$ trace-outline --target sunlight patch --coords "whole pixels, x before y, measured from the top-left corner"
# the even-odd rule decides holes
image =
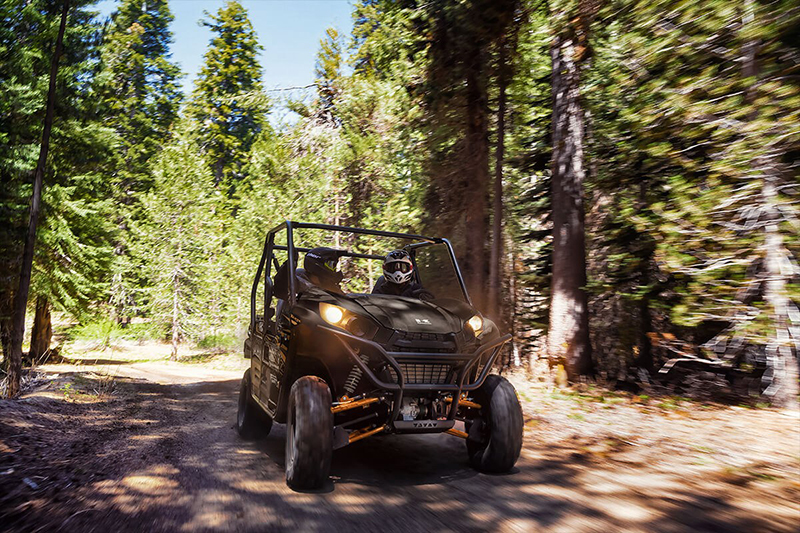
[[[138,492],[146,494],[159,495],[168,493],[171,489],[175,489],[180,485],[175,481],[162,476],[152,475],[135,475],[133,476],[127,476],[122,479],[122,484],[129,488]]]

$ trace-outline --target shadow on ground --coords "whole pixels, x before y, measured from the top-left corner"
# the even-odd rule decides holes
[[[107,531],[130,530],[153,531],[599,531],[793,531],[797,515],[788,502],[774,499],[771,507],[752,505],[755,488],[742,483],[670,471],[669,465],[650,464],[639,450],[632,454],[625,445],[580,441],[549,442],[531,434],[515,471],[503,476],[482,475],[469,468],[462,440],[444,435],[377,436],[336,452],[330,485],[318,493],[293,493],[283,481],[285,427],[276,424],[271,435],[257,443],[240,440],[233,428],[238,380],[161,385],[135,380],[120,380],[117,395],[93,402],[73,403],[61,399],[33,397],[13,402],[0,402],[0,523],[9,531]]]

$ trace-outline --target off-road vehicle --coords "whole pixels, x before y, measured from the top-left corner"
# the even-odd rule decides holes
[[[286,221],[268,232],[252,288],[250,326],[243,353],[252,363],[242,378],[236,428],[244,438],[268,434],[273,421],[287,424],[285,464],[287,485],[296,489],[316,489],[328,480],[333,451],[376,434],[444,433],[464,439],[472,466],[483,472],[506,472],[513,467],[521,451],[523,418],[514,387],[503,377],[489,374],[502,347],[510,338],[473,307],[448,239],[348,227]],[[410,254],[416,283],[420,283],[433,299],[360,293],[340,294],[313,286],[300,291],[299,255],[313,248],[296,246],[298,233],[311,230],[330,238],[339,232],[338,242],[350,242],[359,237],[387,243],[383,254],[399,246]],[[342,250],[338,253],[348,261],[379,265],[385,255]]]

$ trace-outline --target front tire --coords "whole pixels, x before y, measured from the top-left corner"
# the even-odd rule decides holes
[[[237,431],[241,437],[249,440],[269,435],[272,425],[272,418],[268,416],[252,398],[252,394],[250,374],[250,368],[245,371],[241,382],[238,403],[236,426]]]
[[[480,416],[473,419],[466,442],[470,462],[477,470],[488,473],[503,473],[511,470],[520,456],[523,433],[523,418],[521,408],[514,387],[505,378],[495,375],[490,375],[476,392],[476,399],[481,405]]]
[[[296,490],[307,490],[320,488],[328,479],[331,464],[333,447],[333,416],[331,412],[331,392],[326,382],[317,376],[305,376],[298,379],[293,385],[290,392],[287,419],[286,452],[285,456],[286,466],[286,481],[288,486]]]

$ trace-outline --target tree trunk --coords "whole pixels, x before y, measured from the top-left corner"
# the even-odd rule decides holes
[[[655,370],[652,351],[652,342],[649,335],[652,329],[652,320],[649,294],[643,296],[639,303],[639,315],[638,348],[639,352],[634,363],[636,367],[643,369],[652,375]],[[639,271],[639,287],[647,287],[650,282],[650,266],[653,255],[653,249],[647,242],[640,258]],[[647,191],[648,185],[646,178],[638,171],[640,177],[639,186],[639,195],[637,209],[639,216],[644,216],[648,205]],[[640,235],[640,239],[651,239],[646,235]],[[641,170],[641,163],[637,166],[637,170]]]
[[[489,282],[489,301],[487,307],[489,312],[500,328],[504,329],[504,322],[501,310],[501,274],[502,242],[503,192],[503,173],[505,129],[507,74],[508,68],[507,61],[506,38],[501,39],[498,63],[498,88],[497,137],[493,199],[492,240],[490,259]]]
[[[41,195],[54,113],[54,107],[56,95],[56,82],[58,70],[58,61],[61,54],[69,4],[68,0],[63,0],[60,26],[52,58],[47,102],[39,157],[35,171],[29,223],[24,248],[18,288],[15,297],[11,331],[7,397],[14,397],[19,394],[22,368],[22,344],[28,296],[29,292],[36,233],[41,205]]]
[[[171,346],[171,353],[170,360],[177,361],[178,357],[178,345],[180,336],[179,315],[179,273],[177,268],[173,275],[173,304],[171,328],[172,333]]]
[[[792,276],[792,268],[788,251],[785,247],[783,236],[780,232],[778,224],[781,217],[776,206],[778,194],[774,178],[768,174],[765,178],[762,190],[762,204],[766,214],[767,224],[765,228],[765,266],[767,275],[763,297],[773,312],[772,321],[774,329],[774,336],[766,346],[767,366],[772,371],[771,382],[763,393],[772,399],[772,403],[778,406],[796,408],[798,395],[798,361],[793,349],[792,338],[789,328],[791,319],[789,313],[793,305],[786,292],[787,280]],[[766,165],[760,170],[768,172],[772,165]]]
[[[772,310],[772,325],[775,333],[766,346],[767,367],[770,371],[764,377],[771,380],[763,394],[771,399],[774,405],[797,409],[799,386],[798,353],[797,338],[793,342],[791,329],[792,321],[790,311],[798,312],[786,291],[786,286],[793,275],[793,267],[779,225],[783,217],[778,207],[779,199],[778,186],[780,182],[780,154],[770,150],[766,155],[754,159],[751,164],[755,174],[762,176],[761,202],[765,220],[765,262],[766,278],[763,291],[765,301]],[[760,44],[757,40],[749,39],[744,42],[743,50],[742,77],[747,78],[757,78],[759,74],[758,55]],[[742,29],[746,30],[755,23],[755,1],[745,0]],[[746,90],[745,99],[751,106],[756,97],[755,83]],[[758,118],[758,111],[754,110],[748,118],[753,121]]]
[[[565,367],[567,380],[574,381],[579,375],[589,375],[593,372],[589,334],[588,299],[584,287],[586,283],[586,266],[583,193],[584,171],[583,137],[584,127],[579,88],[579,69],[576,63],[575,40],[566,31],[567,35],[557,35],[551,44],[553,109],[552,120],[552,146],[553,267],[548,342],[548,351],[552,364]]]
[[[466,151],[468,163],[467,168],[465,202],[463,208],[465,215],[465,248],[463,269],[467,287],[474,304],[477,308],[485,310],[487,257],[485,251],[487,239],[487,192],[489,180],[489,152],[487,91],[483,73],[485,52],[478,42],[474,42],[467,57],[467,95],[466,106],[467,120]]]
[[[31,341],[29,357],[33,362],[42,362],[49,352],[52,335],[51,315],[49,302],[47,298],[40,296],[37,297],[35,317],[31,337]]]
[[[4,356],[0,367],[4,372],[7,372],[10,362],[10,353],[12,321],[8,318],[0,318],[0,344],[2,344],[3,356]]]

